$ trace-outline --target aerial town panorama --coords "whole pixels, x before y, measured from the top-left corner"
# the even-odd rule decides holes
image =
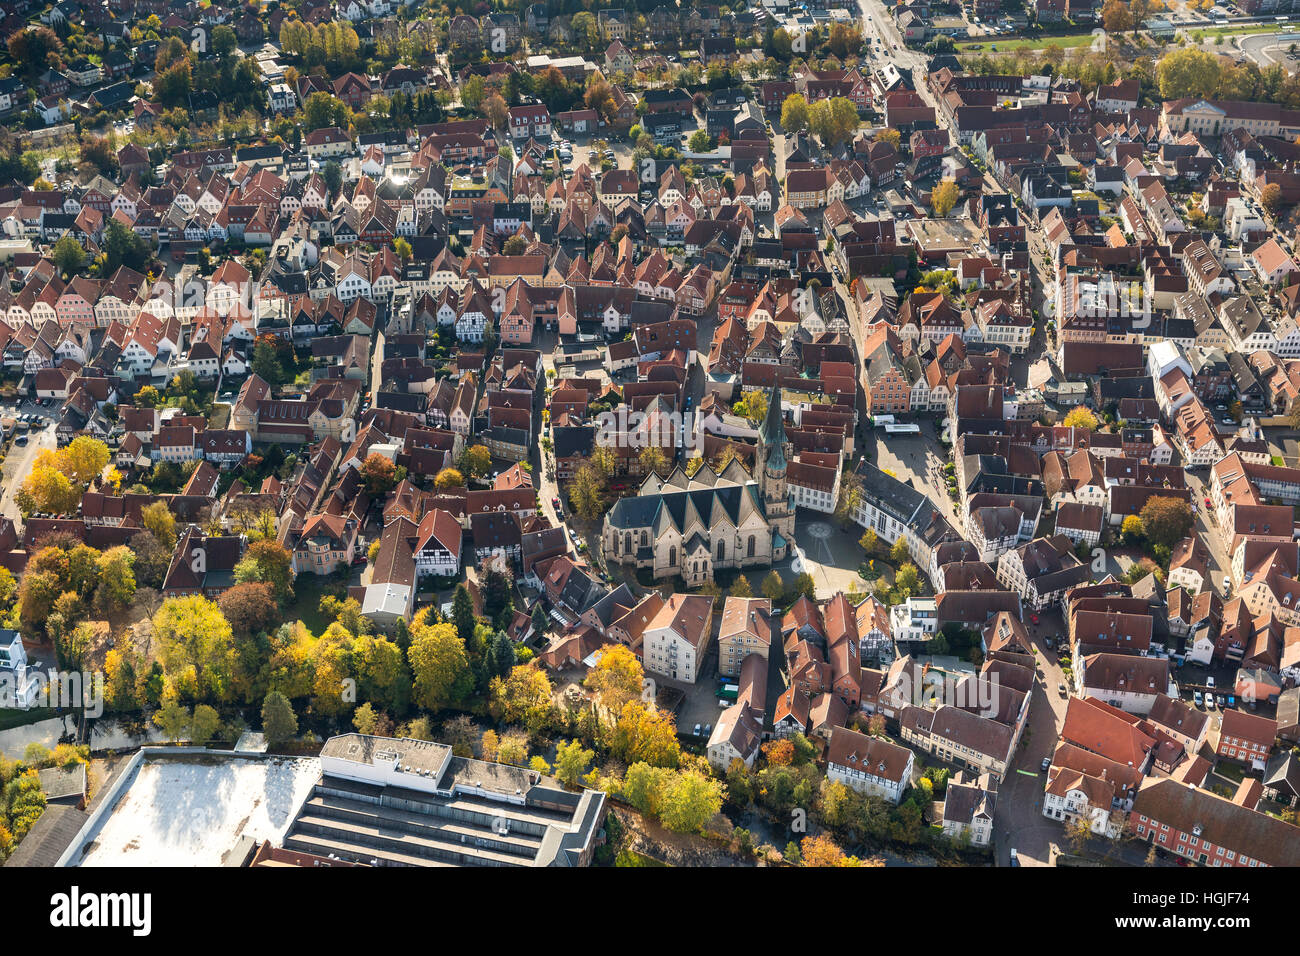
[[[89,894],[92,868],[167,868],[357,868],[521,868],[938,868],[970,892],[970,868],[1134,872],[1144,890],[1102,908],[1159,914],[1171,889],[1300,861],[1300,0],[674,0],[7,0],[0,21],[0,863],[55,873],[51,926],[148,926],[148,911]]]

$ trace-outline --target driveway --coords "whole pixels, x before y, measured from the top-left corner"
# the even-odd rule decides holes
[[[14,499],[14,495],[29,475],[39,451],[56,449],[57,444],[53,423],[49,422],[38,431],[34,430],[29,433],[28,443],[24,448],[14,444],[3,465],[3,493],[0,497],[0,513],[12,520],[21,528],[21,515]]]

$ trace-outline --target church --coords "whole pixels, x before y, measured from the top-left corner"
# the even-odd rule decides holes
[[[646,477],[635,496],[617,500],[604,518],[601,547],[606,561],[651,569],[655,580],[679,575],[689,588],[712,582],[715,570],[768,566],[785,558],[793,545],[795,510],[785,474],[791,453],[781,410],[781,388],[772,389],[766,417],[760,426],[754,476],[735,458],[718,474],[705,462],[692,477],[679,467],[664,479],[652,473]]]

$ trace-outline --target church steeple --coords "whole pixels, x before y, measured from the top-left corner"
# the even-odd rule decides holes
[[[782,472],[786,469],[784,446],[787,440],[781,407],[782,401],[782,387],[777,383],[769,394],[767,414],[759,430],[760,445],[768,454],[756,464],[771,471]]]

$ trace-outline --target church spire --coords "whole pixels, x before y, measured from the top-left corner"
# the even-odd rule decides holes
[[[786,440],[783,418],[781,409],[782,393],[781,388],[778,384],[773,386],[768,398],[768,407],[766,417],[760,428],[759,436],[764,445],[780,447]]]
[[[774,472],[784,472],[787,466],[784,450],[786,436],[781,408],[781,388],[779,384],[773,387],[769,395],[767,414],[759,430],[759,437],[762,449],[766,451],[765,459],[757,464]]]

